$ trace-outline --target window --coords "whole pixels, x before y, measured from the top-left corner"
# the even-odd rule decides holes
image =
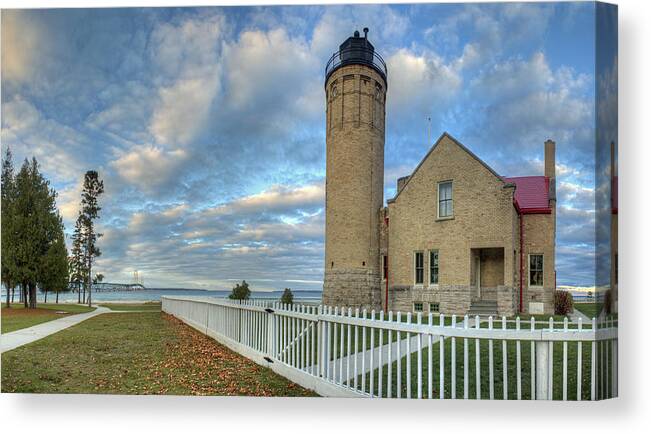
[[[422,312],[423,310],[423,303],[421,302],[418,302],[414,303],[414,311],[417,312]]]
[[[438,207],[438,218],[447,218],[453,216],[453,210],[452,187],[452,181],[446,181],[438,184],[438,198],[439,202]]]
[[[431,303],[430,302],[429,307],[430,312],[439,312],[439,303]]]
[[[424,257],[423,252],[415,252],[415,285],[422,285],[424,281]]]
[[[543,286],[543,255],[537,254],[529,255],[529,286]]]
[[[429,281],[430,284],[438,284],[439,270],[439,257],[438,250],[430,250],[429,265],[430,268],[429,273],[430,278]]]
[[[388,258],[385,254],[382,258],[383,258],[383,280],[387,280],[388,276]]]

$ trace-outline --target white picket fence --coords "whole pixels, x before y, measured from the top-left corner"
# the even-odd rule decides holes
[[[616,397],[618,393],[617,322],[612,320],[599,323],[595,320],[588,324],[548,321],[467,318],[426,316],[388,312],[370,312],[333,307],[292,305],[261,301],[236,301],[195,297],[162,297],[163,310],[243,355],[324,396],[344,396],[397,398],[486,399],[525,399],[592,400]]]

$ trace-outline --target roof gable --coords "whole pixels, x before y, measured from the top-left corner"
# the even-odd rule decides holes
[[[445,138],[449,139],[453,144],[457,146],[478,162],[500,181],[505,183],[504,179],[487,164],[471,151],[448,133],[444,132],[437,140],[417,166],[402,187],[392,199],[388,200],[388,202],[392,202],[396,200],[400,194],[407,186],[430,156],[437,147],[443,140]]]

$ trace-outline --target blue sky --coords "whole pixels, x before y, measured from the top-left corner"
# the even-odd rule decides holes
[[[447,130],[501,174],[508,176],[543,174],[543,143],[548,137],[557,141],[558,207],[557,254],[558,284],[594,285],[595,12],[593,3],[512,3],[508,4],[468,4],[52,10],[2,11],[2,145],[11,147],[17,162],[34,154],[59,194],[58,203],[69,233],[76,217],[83,172],[97,168],[106,186],[101,223],[103,255],[95,267],[111,281],[130,281],[134,270],[139,270],[147,286],[228,289],[241,278],[251,282],[254,289],[320,289],[323,270],[325,153],[323,71],[327,59],[354,30],[370,27],[369,37],[388,64],[387,128],[385,162],[385,199],[394,195],[396,178],[410,173],[429,149],[426,118],[432,117],[432,141]]]

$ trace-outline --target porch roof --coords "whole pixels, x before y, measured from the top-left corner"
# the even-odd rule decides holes
[[[544,176],[525,176],[523,177],[504,177],[503,180],[508,183],[512,183],[516,185],[515,194],[515,200],[517,208],[523,213],[528,214],[544,214],[551,213],[551,208],[549,204],[549,178]]]

